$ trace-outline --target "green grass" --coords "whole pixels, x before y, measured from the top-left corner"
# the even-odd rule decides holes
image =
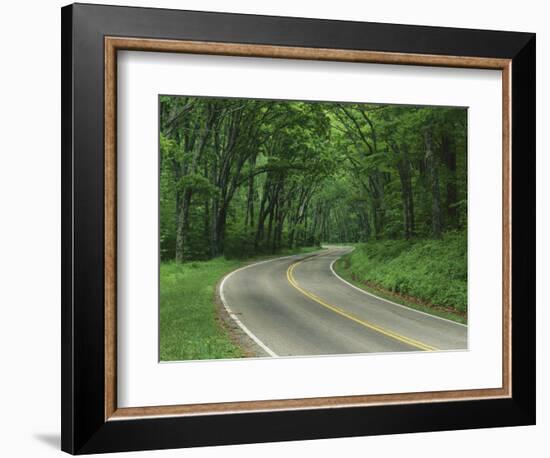
[[[440,240],[391,240],[375,241],[364,244],[357,244],[355,250],[335,263],[336,272],[351,283],[377,295],[414,308],[463,323],[467,323],[467,243],[465,233],[448,233]]]
[[[229,260],[221,257],[206,261],[192,261],[183,263],[163,262],[160,267],[160,361],[167,361],[237,358],[246,356],[244,352],[233,340],[218,318],[215,294],[217,282],[228,273],[258,258],[242,260],[233,259]],[[287,250],[280,252],[276,256],[317,251],[320,247],[307,247],[296,250]]]

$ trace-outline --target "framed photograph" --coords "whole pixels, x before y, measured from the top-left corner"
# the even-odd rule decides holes
[[[525,33],[76,4],[62,10],[62,450],[77,454],[535,424],[535,34]]]

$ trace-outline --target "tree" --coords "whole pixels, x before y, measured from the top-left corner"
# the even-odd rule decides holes
[[[463,230],[466,219],[467,182],[466,167],[466,109],[343,103],[318,103],[193,97],[162,96],[160,102],[160,170],[161,252],[163,259],[173,259],[179,262],[221,256],[245,256],[327,242],[364,242],[374,238],[441,237],[446,230]]]

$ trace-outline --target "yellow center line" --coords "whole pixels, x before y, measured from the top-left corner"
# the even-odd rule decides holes
[[[303,259],[290,265],[287,271],[287,279],[292,286],[307,297],[311,299],[326,308],[365,327],[401,342],[425,351],[436,351],[439,349],[411,338],[402,335],[357,317],[332,304],[330,304],[310,291],[303,288],[298,284],[293,274],[296,267],[304,261]]]

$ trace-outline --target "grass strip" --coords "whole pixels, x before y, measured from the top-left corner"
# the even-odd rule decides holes
[[[247,356],[219,320],[215,296],[217,283],[230,272],[254,261],[293,254],[307,253],[320,250],[320,247],[305,247],[295,250],[285,250],[275,256],[244,259],[226,259],[221,257],[206,261],[191,261],[182,263],[170,262],[162,262],[160,268],[160,361],[170,361],[239,358]]]

